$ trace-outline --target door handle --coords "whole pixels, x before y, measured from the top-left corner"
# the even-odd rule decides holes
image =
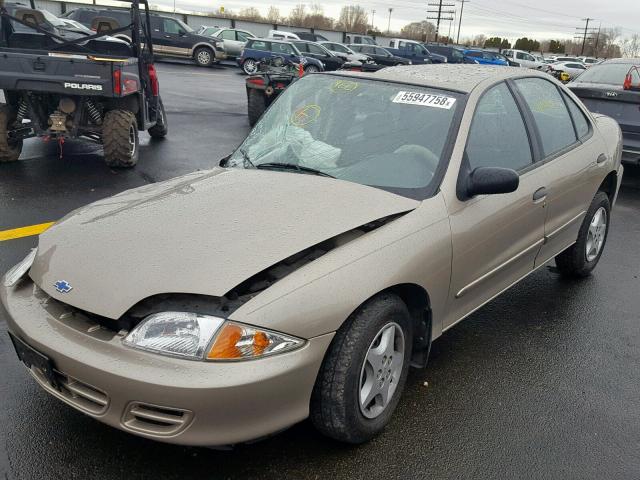
[[[546,199],[548,193],[546,187],[541,187],[535,191],[532,198],[534,202],[534,203],[538,203]]]
[[[169,35],[165,35],[164,37],[168,39],[171,39],[173,37]]]
[[[596,164],[601,164],[607,161],[608,157],[603,153],[599,155],[596,161],[598,163]]]

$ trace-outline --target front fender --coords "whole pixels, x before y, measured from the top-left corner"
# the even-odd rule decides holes
[[[448,217],[442,197],[440,193],[436,197],[426,200],[415,210],[330,252],[287,276],[242,306],[231,315],[230,319],[260,326],[304,338],[310,338],[336,331],[357,307],[376,294],[390,287],[401,284],[415,284],[424,288],[429,294],[434,321],[433,339],[440,335],[442,328],[440,321],[444,316],[450,281],[451,267],[451,235]]]

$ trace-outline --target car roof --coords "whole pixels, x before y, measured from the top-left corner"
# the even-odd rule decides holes
[[[431,64],[427,65],[410,65],[385,68],[372,74],[354,74],[363,78],[373,78],[395,82],[412,84],[420,86],[459,91],[463,93],[469,93],[480,84],[488,80],[499,81],[515,77],[539,77],[548,79],[550,75],[533,70],[525,69],[516,67],[466,64]]]
[[[623,64],[636,65],[640,65],[640,58],[615,58],[613,59],[605,60],[602,64]]]

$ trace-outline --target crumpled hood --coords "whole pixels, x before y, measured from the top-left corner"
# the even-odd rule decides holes
[[[161,293],[187,293],[221,296],[251,276],[304,249],[379,218],[415,209],[419,202],[374,188],[318,176],[260,170],[228,169],[217,168],[128,191],[92,204],[73,212],[40,236],[37,256],[30,273],[31,278],[52,297],[78,308],[110,318],[117,318],[142,299]],[[71,289],[65,293],[57,291],[55,284],[61,281],[67,282]]]

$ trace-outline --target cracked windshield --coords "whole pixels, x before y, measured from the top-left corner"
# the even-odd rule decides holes
[[[412,197],[412,192],[429,186],[440,163],[460,95],[451,92],[393,83],[375,82],[354,78],[320,75],[310,75],[293,84],[265,114],[256,127],[229,160],[228,166],[279,170],[327,176],[402,193]]]

